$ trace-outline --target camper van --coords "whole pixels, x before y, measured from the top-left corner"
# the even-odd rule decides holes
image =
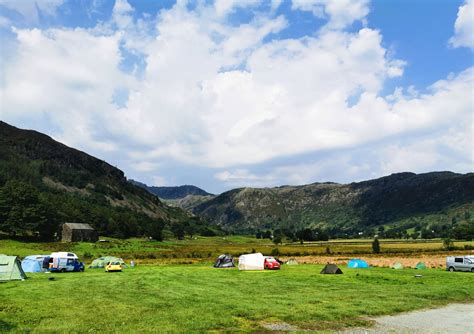
[[[49,261],[49,270],[52,272],[73,272],[84,271],[84,263],[80,262],[76,254],[67,252],[54,252],[56,253],[51,253]]]
[[[447,270],[452,272],[455,271],[467,271],[474,272],[474,256],[456,256],[452,257],[447,257],[446,260],[446,266]]]

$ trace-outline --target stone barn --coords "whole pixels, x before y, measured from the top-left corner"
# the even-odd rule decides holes
[[[62,225],[61,237],[61,241],[66,242],[77,242],[81,241],[92,242],[96,242],[98,239],[98,234],[89,224],[73,223],[66,223]]]

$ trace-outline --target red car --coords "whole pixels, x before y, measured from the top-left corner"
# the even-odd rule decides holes
[[[280,264],[275,258],[271,257],[266,257],[264,261],[264,269],[275,270],[281,269],[280,268]]]

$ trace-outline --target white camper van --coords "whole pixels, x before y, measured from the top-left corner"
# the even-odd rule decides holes
[[[452,272],[457,271],[467,271],[474,272],[474,256],[456,256],[452,257],[447,257],[446,260],[446,266],[447,270]]]
[[[49,265],[49,270],[52,272],[69,272],[84,271],[84,263],[80,262],[76,254],[68,252],[54,252],[50,254]]]

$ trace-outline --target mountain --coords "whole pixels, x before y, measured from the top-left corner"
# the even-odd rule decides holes
[[[250,232],[279,229],[296,230],[308,227],[322,228],[328,232],[331,237],[343,237],[361,235],[374,235],[376,230],[382,233],[391,233],[396,237],[408,232],[427,230],[443,235],[460,224],[474,224],[474,180],[474,173],[460,174],[448,172],[434,172],[425,174],[399,173],[373,180],[350,184],[318,183],[300,186],[286,186],[271,188],[243,188],[231,190],[204,202],[191,207],[192,211],[204,219],[232,232]]]
[[[196,196],[214,196],[209,193],[198,187],[192,185],[172,186],[165,187],[149,186],[143,183],[133,180],[128,180],[132,183],[146,190],[162,199],[169,200],[173,200],[182,199],[189,195]]]
[[[62,222],[90,223],[103,235],[122,237],[145,235],[154,235],[158,237],[162,229],[177,223],[189,221],[190,215],[177,207],[169,207],[147,191],[128,182],[122,171],[99,159],[60,143],[41,133],[30,130],[22,130],[0,121],[0,231],[11,235],[26,234],[38,234],[47,239],[51,237]]]

